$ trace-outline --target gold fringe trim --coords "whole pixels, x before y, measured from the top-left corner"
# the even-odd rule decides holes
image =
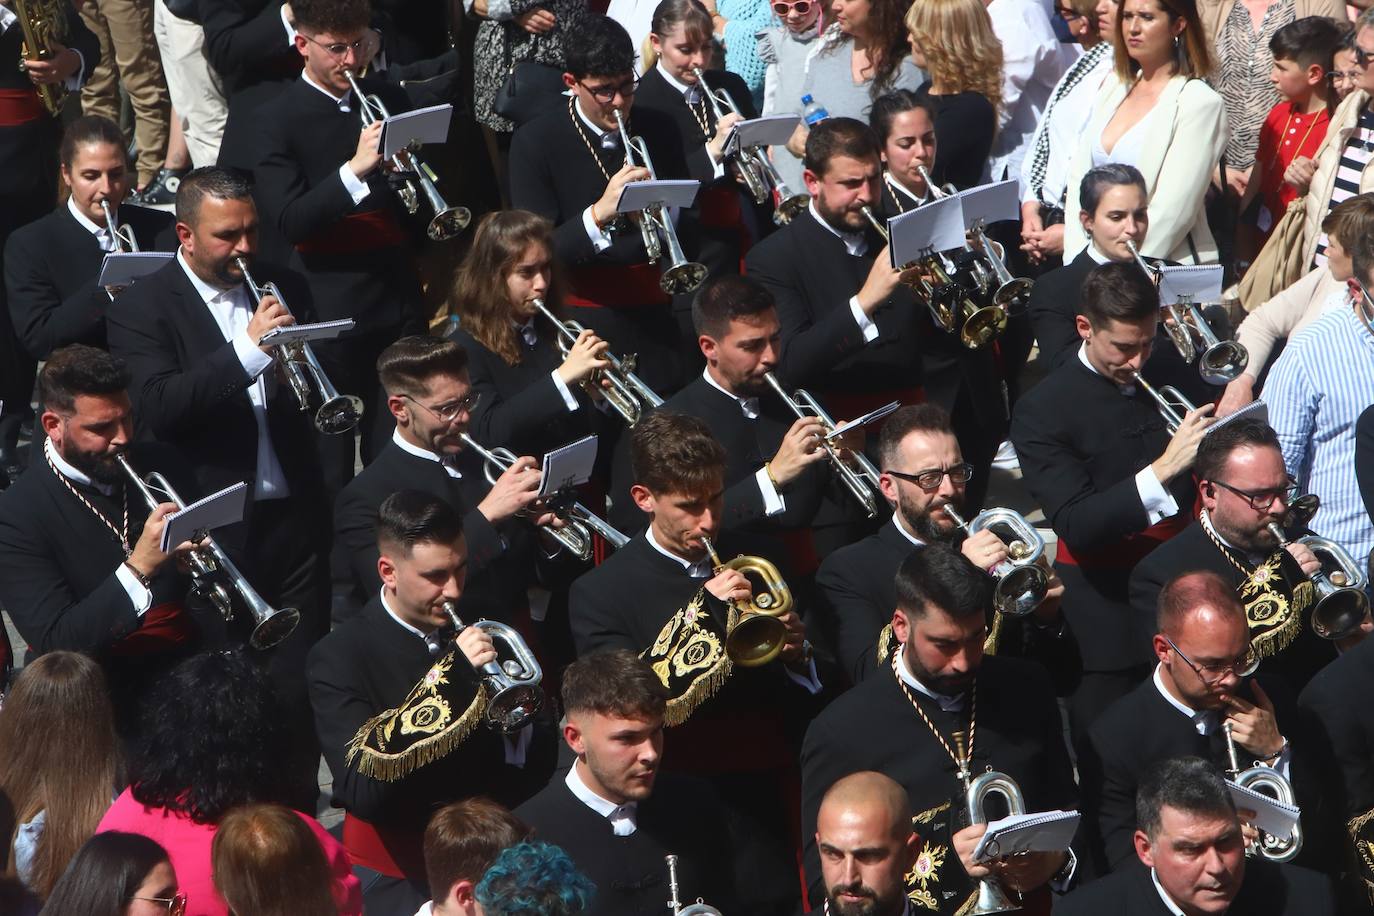
[[[1374,905],[1374,842],[1361,837],[1360,833],[1374,818],[1374,808],[1351,819],[1348,823],[1347,828],[1350,835],[1356,856],[1356,860],[1361,870],[1359,877],[1363,883],[1370,903]]]
[[[715,695],[727,681],[732,671],[733,663],[725,656],[713,669],[695,679],[689,688],[682,694],[669,700],[664,714],[664,724],[668,727],[673,727],[683,724],[701,704]]]
[[[878,639],[876,658],[879,665],[886,665],[896,645],[895,638],[891,623],[887,623],[883,628]],[[997,654],[1004,622],[1004,615],[999,611],[995,611],[992,626],[984,644],[984,652],[993,655]]]
[[[640,657],[650,664],[660,681],[671,694],[664,715],[664,726],[673,727],[686,722],[700,705],[715,695],[731,676],[733,665],[726,650],[726,643],[711,626],[715,623],[706,605],[706,591],[703,587],[665,623],[652,646],[640,653]],[[728,613],[726,633],[733,629],[739,619],[738,611],[731,605]]]

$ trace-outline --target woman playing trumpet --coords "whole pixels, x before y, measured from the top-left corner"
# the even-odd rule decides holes
[[[869,116],[869,121],[881,144],[884,170],[879,211],[886,217],[892,217],[917,207],[941,195],[938,189],[933,195],[926,178],[934,167],[937,145],[934,110],[928,99],[909,90],[899,89],[879,97],[874,103]]]

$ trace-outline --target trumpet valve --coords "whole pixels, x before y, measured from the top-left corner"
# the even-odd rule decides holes
[[[1019,561],[1023,560],[1030,556],[1033,552],[1030,546],[1021,540],[1017,539],[1008,544],[1008,555],[1012,560]]]
[[[1349,585],[1349,581],[1343,570],[1334,570],[1328,574],[1328,578],[1332,585],[1339,587],[1344,587]]]

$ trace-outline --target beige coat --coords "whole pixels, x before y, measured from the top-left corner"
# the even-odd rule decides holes
[[[1198,0],[1199,15],[1210,46],[1214,49],[1217,35],[1237,0]],[[1295,0],[1295,18],[1299,19],[1310,16],[1324,16],[1332,18],[1341,23],[1348,21],[1344,0]]]
[[[1347,141],[1354,129],[1361,112],[1370,102],[1370,96],[1363,90],[1355,90],[1343,101],[1332,116],[1325,139],[1315,154],[1316,170],[1307,194],[1302,199],[1304,214],[1303,235],[1303,266],[1311,265],[1321,233],[1320,225],[1327,214],[1339,161]],[[1374,190],[1374,160],[1370,161],[1361,174],[1359,191],[1363,193]]]

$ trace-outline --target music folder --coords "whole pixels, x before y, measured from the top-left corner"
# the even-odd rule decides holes
[[[961,203],[966,228],[971,228],[979,219],[985,224],[1009,220],[1020,220],[1019,182],[1013,179],[995,182],[961,191],[957,196]]]
[[[136,280],[159,269],[176,256],[174,252],[147,251],[149,252],[110,252],[105,254],[97,283],[103,288],[123,288],[129,286]]]
[[[859,417],[838,424],[824,437],[828,440],[833,440],[839,438],[852,429],[872,423],[885,417],[897,410],[901,405],[900,401],[892,401]]]
[[[447,140],[453,109],[451,104],[446,103],[392,115],[384,121],[379,141],[379,149],[384,159],[390,159],[400,151],[412,145],[422,145],[428,143],[442,143]]]
[[[1176,266],[1162,265],[1157,269],[1160,277],[1159,288],[1161,304],[1171,304],[1186,300],[1191,302],[1208,303],[1221,301],[1223,269],[1220,265],[1182,265]]]
[[[243,517],[248,485],[241,481],[171,513],[167,516],[161,539],[161,550],[165,553],[184,541],[200,541],[209,530],[240,522]]]
[[[1268,411],[1267,404],[1261,398],[1256,400],[1219,419],[1203,432],[1204,438],[1229,424],[1242,419],[1253,418],[1268,424]]]
[[[1287,804],[1267,794],[1238,785],[1227,779],[1227,786],[1237,810],[1247,810],[1255,812],[1255,817],[1250,821],[1258,828],[1271,836],[1282,838],[1290,837],[1300,817],[1300,808]]]
[[[617,204],[617,213],[630,213],[642,211],[656,204],[676,208],[687,208],[693,206],[701,181],[693,180],[647,180],[634,182],[625,185]]]
[[[738,122],[733,126],[724,146],[724,154],[728,156],[736,153],[742,147],[746,148],[779,145],[785,144],[792,136],[801,120],[800,114],[790,114],[770,115]]]
[[[590,479],[597,454],[598,438],[593,434],[551,451],[543,457],[541,486],[538,495],[542,497],[586,483]]]
[[[988,823],[984,834],[974,851],[974,861],[985,862],[1018,853],[1044,851],[1061,851],[1069,848],[1080,820],[1080,812],[1056,810],[1046,812],[1012,815]]]
[[[339,319],[323,322],[288,325],[275,328],[269,331],[260,338],[259,345],[270,344],[280,346],[298,342],[304,342],[337,338],[341,333],[353,329],[357,323],[352,319]]]
[[[955,196],[932,201],[918,208],[891,218],[888,222],[890,237],[889,249],[892,265],[896,270],[931,253],[964,247],[965,225],[961,201]]]

